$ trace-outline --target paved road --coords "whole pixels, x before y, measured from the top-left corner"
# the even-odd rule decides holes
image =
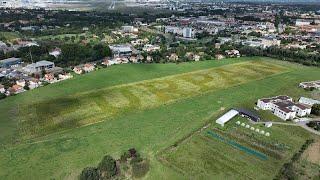
[[[300,121],[295,123],[277,122],[270,122],[273,124],[281,125],[294,126],[298,126],[303,128],[308,131],[312,133],[320,136],[320,131],[317,131],[311,128],[306,125],[308,122],[315,121],[319,121],[320,119],[320,118],[316,118],[316,119],[304,121]],[[267,122],[265,122],[254,122],[254,124],[263,124]]]
[[[307,122],[308,123],[312,121],[320,121],[318,120],[310,120],[306,121],[301,121],[297,122],[298,125],[303,128],[314,134],[319,135],[320,135],[320,131],[317,131],[307,126]]]

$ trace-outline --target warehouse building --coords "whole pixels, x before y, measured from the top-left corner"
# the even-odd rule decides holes
[[[232,109],[226,113],[218,119],[217,118],[216,123],[222,125],[220,126],[225,126],[223,125],[232,119],[232,118],[239,114],[240,113],[236,110]]]
[[[0,63],[0,67],[3,68],[9,68],[18,67],[22,62],[21,58],[9,58],[7,59],[1,60]]]

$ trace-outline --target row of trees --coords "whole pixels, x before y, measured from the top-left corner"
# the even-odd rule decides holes
[[[298,171],[296,170],[295,166],[294,166],[297,161],[299,161],[300,158],[305,150],[313,143],[314,143],[314,139],[308,139],[302,146],[298,152],[293,155],[289,162],[285,163],[277,175],[275,179],[285,179],[290,180],[297,179],[297,175]]]
[[[243,54],[249,56],[264,56],[271,57],[287,61],[299,63],[304,65],[313,66],[320,66],[320,54],[310,54],[310,53],[299,50],[293,49],[285,49],[277,47],[271,47],[264,49],[243,46],[239,48],[239,49],[242,55]]]
[[[49,55],[49,51],[54,48],[54,46],[45,44],[45,45],[26,47],[19,48],[18,51],[12,51],[5,54],[3,51],[0,51],[0,59],[3,59],[11,57],[20,57],[23,61],[27,63],[36,62],[42,60],[46,60],[55,62],[59,66],[63,67],[67,67],[76,65],[87,62],[99,60],[107,56],[111,56],[111,50],[107,45],[101,44],[92,45],[88,44],[87,45],[79,44],[71,43],[73,44],[65,44],[61,45],[62,55],[57,58],[53,56]]]

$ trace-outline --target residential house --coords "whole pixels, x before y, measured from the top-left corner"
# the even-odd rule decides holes
[[[60,48],[57,48],[53,49],[53,50],[49,52],[49,54],[57,58],[57,57],[61,55],[62,52]]]
[[[126,57],[119,57],[115,58],[115,63],[118,64],[124,64],[129,63],[129,59]]]
[[[29,86],[27,86],[31,89],[34,89],[40,87],[41,83],[38,79],[34,78],[33,78],[29,80]]]
[[[225,56],[221,54],[216,54],[215,57],[215,59],[220,60],[225,58]]]
[[[137,56],[131,56],[129,60],[130,62],[134,63],[138,63],[138,59]]]
[[[22,87],[25,87],[26,85],[26,81],[23,79],[19,79],[21,80],[17,80],[16,83],[18,85]]]
[[[87,63],[85,64],[84,64],[83,68],[84,72],[89,73],[87,72],[91,72],[95,70],[95,66],[93,64]]]
[[[201,56],[196,54],[193,56],[193,60],[196,61],[200,61]]]
[[[160,50],[160,46],[156,45],[146,44],[145,46],[144,44],[143,51],[150,52],[159,51]]]
[[[176,53],[172,53],[169,57],[169,60],[172,61],[176,61],[180,58],[179,57]]]
[[[198,60],[200,60],[200,56],[196,54],[195,54],[192,52],[187,52],[186,55],[185,55],[188,60],[200,61]]]
[[[146,61],[150,63],[153,61],[153,57],[149,55],[146,57]]]
[[[4,94],[6,90],[5,91],[5,87],[1,84],[0,85],[0,93]]]
[[[108,67],[114,64],[115,64],[115,62],[109,59],[105,59],[102,63],[102,65],[104,65]]]
[[[8,95],[17,94],[21,93],[25,91],[26,90],[22,89],[24,88],[18,85],[14,85],[7,90],[9,91]]]
[[[59,80],[64,80],[73,78],[73,76],[69,73],[65,73],[63,74],[59,74],[58,76]]]
[[[81,66],[75,66],[73,69],[73,71],[77,74],[82,74],[84,72]]]
[[[52,73],[47,73],[46,75],[45,73],[44,79],[45,81],[51,83],[55,81],[56,80],[54,74]]]
[[[225,53],[228,57],[234,57],[239,58],[240,56],[240,52],[237,50],[226,50]]]

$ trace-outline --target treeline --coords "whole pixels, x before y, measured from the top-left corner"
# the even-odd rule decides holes
[[[306,149],[313,143],[314,143],[314,139],[308,139],[302,146],[298,152],[293,155],[289,162],[285,163],[277,175],[274,179],[277,180],[285,179],[290,180],[297,179],[296,172],[297,174],[297,171],[295,167],[295,163],[299,161],[300,158]]]
[[[125,152],[121,155],[120,159],[116,160],[111,156],[110,155],[106,155],[98,165],[97,167],[88,167],[83,170],[80,175],[79,179],[82,180],[90,180],[113,179],[125,179],[142,178],[149,170],[149,163],[147,159],[142,158],[140,154],[133,148],[132,148]]]
[[[58,66],[62,67],[66,67],[73,66],[88,62],[96,61],[101,59],[107,56],[111,56],[111,50],[107,45],[103,44],[99,44],[93,45],[89,44],[85,45],[76,43],[70,44],[64,44],[60,45],[61,50],[62,54],[56,58],[55,56],[49,55],[49,51],[56,47],[52,44],[42,44],[39,46],[23,47],[18,49],[18,51],[12,51],[5,54],[3,51],[0,51],[0,59],[3,59],[13,57],[20,57],[23,61],[27,63],[36,62],[42,60],[46,60],[54,62]]]
[[[275,58],[282,60],[287,61],[298,63],[309,66],[320,66],[320,54],[312,54],[304,51],[293,49],[285,49],[277,47],[271,47],[264,49],[263,49],[244,46],[239,48],[241,54],[249,56],[263,56]]]

